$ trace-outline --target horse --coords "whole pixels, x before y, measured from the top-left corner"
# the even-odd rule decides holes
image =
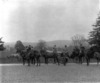
[[[42,51],[41,54],[44,58],[45,59],[45,63],[48,64],[48,60],[51,59],[53,59],[55,64],[57,62],[59,66],[59,64],[58,53],[55,53],[51,51],[47,50],[46,51]]]
[[[72,58],[74,62],[75,60],[77,62],[78,61],[81,65],[83,62],[83,60],[85,56],[85,49],[81,49],[75,48],[70,56],[71,60]]]
[[[30,59],[31,63],[35,65],[35,60],[36,62],[35,57],[34,50],[31,49],[29,52]]]
[[[62,53],[64,52],[60,53],[59,62],[60,60],[62,64],[63,62],[64,67],[65,66],[69,59],[69,54],[67,53]]]
[[[81,63],[82,64],[85,57],[85,50],[80,50],[78,58],[79,58],[79,63]]]
[[[94,55],[94,57],[97,61],[97,66],[99,64],[100,60],[100,52],[95,52]]]
[[[18,52],[20,55],[22,59],[23,65],[25,65],[26,60],[28,64],[29,67],[30,65],[30,56],[29,51],[28,53],[26,49],[25,49],[23,50],[22,50]]]
[[[100,57],[100,53],[98,52],[100,52],[98,47],[97,46],[93,46],[88,49],[87,50],[86,54],[85,58],[86,56],[87,65],[88,67],[91,59],[96,59],[97,61],[97,65],[99,63]]]
[[[38,50],[34,50],[33,52],[34,56],[35,61],[36,59],[37,65],[38,66],[40,66],[40,62],[41,64],[40,60],[41,54]]]
[[[44,59],[45,60],[45,64],[48,64],[47,57],[46,58],[47,54],[46,50],[40,50],[41,55]]]
[[[72,58],[74,63],[74,61],[77,62],[78,61],[80,57],[79,56],[79,49],[74,49],[71,54],[70,57],[71,60]]]

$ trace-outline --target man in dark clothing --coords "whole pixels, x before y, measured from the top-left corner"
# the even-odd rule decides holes
[[[55,44],[53,48],[53,53],[56,54],[57,53],[57,49]]]

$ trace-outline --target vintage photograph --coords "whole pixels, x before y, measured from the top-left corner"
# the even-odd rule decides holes
[[[100,4],[99,0],[0,0],[0,83],[92,83],[100,83],[100,29]]]

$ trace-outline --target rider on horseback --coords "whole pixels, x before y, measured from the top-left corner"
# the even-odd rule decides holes
[[[84,59],[85,55],[85,47],[81,44],[80,43],[80,47],[79,58],[79,62],[81,62],[82,63]]]
[[[46,47],[42,47],[42,50],[41,48],[40,52],[43,56],[46,55]]]
[[[58,62],[58,66],[59,64],[58,56],[57,49],[56,45],[55,44],[53,48],[53,53],[54,63]]]
[[[56,54],[57,54],[57,49],[55,44],[53,48],[53,53]]]
[[[68,54],[68,48],[66,44],[64,49],[63,50],[64,56],[65,58]]]
[[[78,47],[79,46],[75,46],[75,48],[73,50],[73,57],[75,58],[79,57],[79,53],[80,51]]]
[[[81,43],[80,48],[80,55],[83,56],[85,55],[85,48]]]
[[[85,49],[85,48],[81,43],[80,45],[80,53],[83,53]]]

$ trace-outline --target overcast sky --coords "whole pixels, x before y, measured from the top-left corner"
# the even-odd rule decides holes
[[[48,41],[57,40],[67,40],[71,39],[72,36],[76,34],[82,34],[86,37],[88,37],[89,32],[91,31],[93,27],[91,26],[95,23],[97,16],[97,15],[99,12],[99,0],[1,0],[0,3],[0,37],[3,37],[3,40],[6,42],[14,42],[18,40],[24,41],[35,42],[41,39]]]

